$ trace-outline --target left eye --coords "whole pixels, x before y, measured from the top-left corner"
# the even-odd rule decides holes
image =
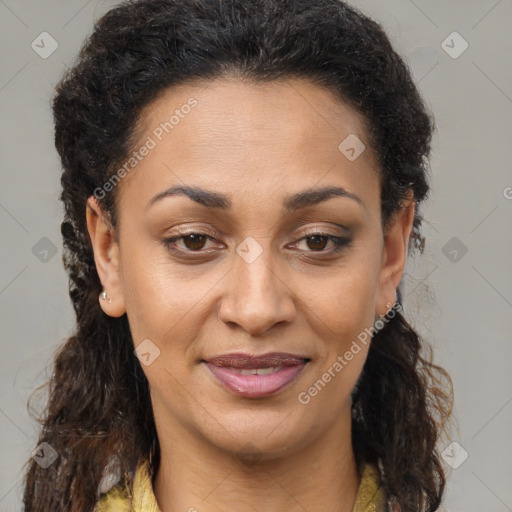
[[[333,235],[322,233],[314,233],[302,238],[299,242],[305,241],[308,247],[313,250],[310,252],[336,252],[340,250],[350,242],[347,238],[339,237]],[[330,241],[334,244],[334,248],[330,251],[324,251],[325,245]]]

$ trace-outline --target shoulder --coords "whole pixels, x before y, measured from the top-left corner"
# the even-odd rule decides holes
[[[151,475],[147,461],[142,461],[137,467],[133,479],[124,479],[100,497],[93,512],[161,512],[159,508],[153,492]]]
[[[93,512],[129,512],[132,510],[131,503],[131,495],[129,487],[126,482],[122,482],[111,488],[108,492],[101,495],[95,507]]]
[[[362,470],[360,486],[355,501],[353,512],[401,512],[401,506],[392,495],[388,500],[382,486],[381,471],[379,465],[370,463],[365,463]]]
[[[366,463],[362,470],[361,480],[353,509],[353,512],[383,512],[386,510],[385,503],[385,497],[380,484],[380,472],[378,466],[374,464]]]

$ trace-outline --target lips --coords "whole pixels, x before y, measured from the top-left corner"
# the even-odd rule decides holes
[[[307,356],[278,352],[273,352],[258,356],[241,353],[235,353],[218,356],[204,362],[210,373],[216,381],[232,392],[244,397],[253,398],[273,395],[286,387],[295,380],[310,360]]]
[[[218,367],[227,367],[241,369],[247,369],[266,368],[282,366],[294,366],[310,360],[306,356],[280,352],[274,352],[257,356],[243,353],[237,353],[227,354],[212,358],[206,361]]]

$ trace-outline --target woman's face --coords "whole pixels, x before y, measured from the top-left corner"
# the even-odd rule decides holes
[[[145,112],[139,140],[118,185],[119,245],[110,237],[98,206],[91,198],[87,215],[99,275],[111,301],[99,300],[105,312],[112,316],[127,314],[133,339],[150,386],[158,434],[173,437],[184,431],[233,454],[247,446],[264,458],[295,451],[316,441],[335,425],[338,429],[350,422],[350,396],[363,367],[370,344],[361,341],[374,322],[375,315],[386,313],[386,303],[393,303],[404,265],[413,212],[413,203],[390,226],[385,240],[381,227],[379,174],[375,158],[369,146],[362,118],[328,91],[301,79],[252,85],[232,78],[166,90]],[[244,375],[233,366],[251,366],[242,358],[207,363],[216,357],[241,353],[257,356],[275,352],[298,356],[257,363],[252,366],[282,368],[271,374]],[[318,384],[326,372],[332,376]]]

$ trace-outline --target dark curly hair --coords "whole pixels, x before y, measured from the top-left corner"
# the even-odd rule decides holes
[[[23,503],[27,512],[92,511],[99,496],[101,479],[112,466],[129,482],[139,461],[149,460],[152,475],[158,468],[160,455],[147,380],[135,353],[126,314],[116,319],[103,314],[97,299],[102,287],[94,262],[93,250],[86,226],[86,202],[97,188],[109,180],[133,149],[137,127],[145,108],[170,86],[231,75],[257,82],[293,77],[305,79],[330,90],[364,117],[368,132],[368,140],[379,159],[382,221],[385,228],[412,190],[416,207],[409,249],[423,252],[420,205],[430,190],[427,178],[434,120],[425,107],[406,64],[394,50],[380,24],[340,0],[135,0],[122,2],[98,20],[73,65],[59,81],[53,101],[56,146],[63,165],[61,197],[65,210],[61,229],[64,247],[63,263],[70,277],[70,295],[76,315],[76,328],[55,354],[46,407],[38,421],[42,424],[38,443],[47,442],[58,452],[58,458],[45,470],[31,458],[27,463]],[[453,387],[447,371],[432,363],[432,350],[413,329],[400,311],[373,336],[366,363],[353,393],[353,447],[358,466],[367,461],[379,464],[386,501],[399,503],[403,512],[436,511],[442,501],[446,478],[436,445],[452,413]],[[114,229],[117,223],[116,188],[99,200]],[[403,302],[398,288],[398,303]]]

